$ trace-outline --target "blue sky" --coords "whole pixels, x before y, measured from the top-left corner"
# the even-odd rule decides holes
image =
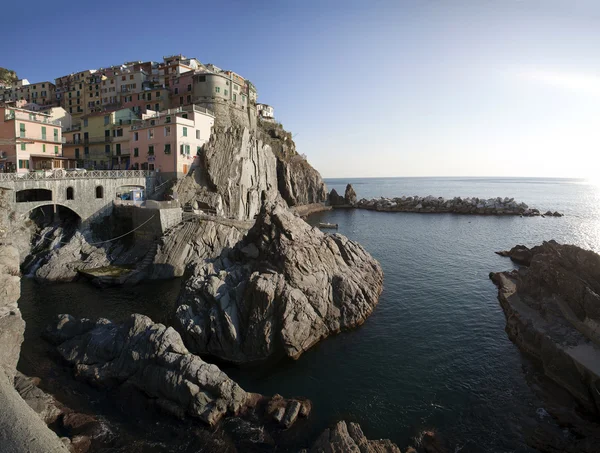
[[[0,43],[0,66],[11,68],[32,82],[47,80],[67,73],[134,60],[159,60],[164,55],[179,53],[238,72],[256,83],[260,101],[274,105],[277,118],[294,134],[298,149],[326,177],[400,176],[514,176],[599,177],[600,166],[600,2],[589,0],[501,0],[291,1],[149,1],[118,4],[83,2],[28,2],[32,20],[5,21],[3,35],[16,37]],[[4,17],[24,17],[20,2],[4,5]]]

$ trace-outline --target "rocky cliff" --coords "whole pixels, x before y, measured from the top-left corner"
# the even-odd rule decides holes
[[[301,156],[297,153],[291,135],[276,123],[257,122],[253,108],[246,111],[218,104],[208,106],[215,109],[216,119],[210,141],[205,145],[197,158],[192,172],[177,184],[174,189],[182,203],[198,204],[199,208],[223,216],[242,220],[251,219],[257,214],[263,201],[273,201],[281,196],[290,206],[321,202],[326,200],[326,188],[318,172]]]
[[[379,264],[358,244],[340,235],[327,235],[295,216],[281,203],[265,204],[254,225],[243,240],[232,249],[224,251],[220,257],[194,269],[187,279],[178,301],[177,318],[178,328],[189,348],[195,353],[210,354],[232,362],[245,362],[283,355],[296,358],[320,340],[330,335],[362,324],[376,306],[383,285],[383,273]]]
[[[7,244],[0,244],[0,409],[0,449],[4,452],[16,453],[20,452],[41,453],[68,452],[68,450],[55,434],[47,428],[42,419],[28,405],[21,397],[14,387],[14,383],[25,326],[17,304],[20,294],[19,251],[14,247]],[[0,208],[0,236],[5,242],[8,229],[8,210]]]
[[[507,318],[506,330],[511,340],[527,353],[538,359],[546,376],[568,391],[588,414],[592,414],[597,421],[600,414],[600,255],[571,245],[562,245],[552,241],[531,249],[519,245],[505,254],[524,266],[517,271],[494,273],[489,276],[498,287],[498,297]],[[579,451],[589,451],[582,446]]]

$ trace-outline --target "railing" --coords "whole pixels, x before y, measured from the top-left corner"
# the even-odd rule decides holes
[[[88,171],[82,170],[75,170],[69,171],[58,169],[53,171],[21,173],[0,173],[0,181],[13,181],[36,180],[53,180],[76,179],[105,179],[154,177],[156,172],[147,170],[92,170]]]
[[[109,137],[103,136],[105,137],[93,137],[76,139],[66,140],[63,142],[66,144],[75,145],[98,144],[107,144],[113,142],[113,137]]]
[[[20,142],[30,140],[49,142],[57,144],[65,143],[65,139],[61,137],[55,137],[51,135],[35,134],[25,133],[25,136],[19,135],[16,140]]]
[[[9,112],[5,114],[5,121],[16,119],[26,120],[33,121],[45,124],[50,124],[54,125],[61,126],[61,122],[58,120],[52,120],[38,113],[34,113],[16,112],[14,110],[10,110]]]

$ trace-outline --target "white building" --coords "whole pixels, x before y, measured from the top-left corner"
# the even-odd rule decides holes
[[[257,111],[257,115],[263,118],[270,119],[274,119],[274,110],[272,106],[265,104],[257,103],[256,106]]]

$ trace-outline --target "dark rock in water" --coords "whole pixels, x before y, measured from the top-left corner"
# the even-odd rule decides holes
[[[347,205],[348,204],[354,206],[357,202],[357,196],[351,184],[349,184],[346,186],[344,198]]]
[[[529,266],[510,272],[495,273],[490,276],[499,288],[498,297],[507,319],[506,330],[510,339],[524,351],[532,355],[541,362],[546,376],[569,392],[578,402],[584,411],[597,417],[600,413],[600,315],[600,255],[571,245],[562,245],[551,241],[530,250]],[[595,425],[598,433],[600,426]]]
[[[509,251],[496,252],[498,255],[511,258],[511,260],[519,264],[528,266],[530,263],[533,255],[530,249],[525,246],[521,245],[517,245]]]
[[[344,421],[339,421],[334,427],[326,429],[319,437],[310,449],[310,453],[401,453],[400,449],[389,440],[368,440],[357,423],[347,423]]]
[[[179,297],[177,315],[178,328],[191,351],[200,354],[211,354],[226,360],[239,363],[281,356],[296,358],[320,340],[330,335],[362,324],[376,306],[383,285],[383,273],[379,264],[358,244],[338,234],[327,235],[292,214],[285,206],[276,203],[263,206],[261,213],[245,238],[232,250],[224,251],[219,258],[196,268],[188,278]]]
[[[58,345],[58,350],[64,359],[75,366],[75,373],[77,377],[97,386],[133,385],[156,400],[157,404],[173,414],[187,414],[199,418],[212,427],[225,415],[239,415],[256,406],[269,404],[270,400],[260,395],[246,392],[217,367],[188,352],[179,335],[174,329],[153,323],[149,317],[135,314],[122,324],[115,324],[105,319],[100,319],[95,322],[88,320],[78,320],[68,315],[60,315],[57,323],[47,328],[46,337]],[[306,401],[286,400],[280,397],[278,401],[284,412],[295,411],[296,404],[307,405]]]
[[[329,195],[328,199],[331,206],[342,206],[346,204],[346,200],[340,195],[339,195],[335,189],[332,189]]]

